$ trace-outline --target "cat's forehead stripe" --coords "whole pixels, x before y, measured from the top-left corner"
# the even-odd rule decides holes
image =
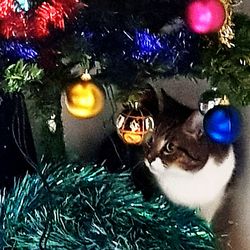
[[[164,139],[160,139],[157,147],[158,151],[160,151],[164,146],[166,142],[166,140]]]

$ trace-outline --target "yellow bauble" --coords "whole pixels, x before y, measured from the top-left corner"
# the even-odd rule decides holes
[[[100,113],[103,109],[104,105],[104,95],[103,91],[90,80],[80,80],[79,82],[69,85],[66,90],[66,94],[65,103],[69,113],[78,118],[91,118],[95,116]]]

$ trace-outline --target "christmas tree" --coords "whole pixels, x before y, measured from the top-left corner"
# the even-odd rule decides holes
[[[201,79],[206,80],[210,89],[203,94],[197,107],[204,116],[204,128],[207,134],[218,143],[233,143],[240,133],[240,115],[237,108],[248,105],[250,101],[250,58],[250,20],[247,16],[235,11],[239,3],[232,0],[152,0],[130,1],[95,0],[91,1],[72,0],[34,1],[2,0],[0,4],[1,36],[0,54],[1,70],[1,87],[4,94],[21,101],[15,105],[24,107],[24,99],[28,110],[37,154],[36,158],[30,133],[23,124],[27,117],[20,119],[26,111],[14,111],[7,126],[14,132],[10,135],[27,165],[27,170],[32,169],[27,175],[13,171],[13,175],[20,177],[7,191],[2,187],[0,212],[1,216],[1,247],[8,249],[188,249],[215,249],[219,247],[211,226],[196,215],[196,211],[174,205],[164,197],[156,193],[150,200],[145,200],[141,192],[135,189],[131,176],[132,159],[141,148],[142,143],[148,132],[154,128],[153,107],[151,89],[156,87],[158,79],[171,79],[178,76],[188,78],[197,83]],[[101,114],[106,103],[111,103],[113,117],[103,123],[118,127],[119,140],[111,138],[112,145],[121,150],[125,169],[116,162],[111,166],[111,162],[104,158],[104,162],[84,163],[80,160],[73,163],[66,153],[61,115],[61,101],[64,102],[69,113],[83,122]],[[216,125],[221,122],[230,124],[223,132]],[[122,103],[126,104],[122,112],[117,116],[117,106]],[[215,117],[221,111],[223,115],[222,121]],[[9,164],[6,158],[0,164]],[[133,102],[133,108],[127,104]],[[128,122],[134,126],[128,127]]]

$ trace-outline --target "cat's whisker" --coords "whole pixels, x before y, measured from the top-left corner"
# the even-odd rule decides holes
[[[165,168],[169,168],[169,165],[165,164],[163,164],[164,169]]]

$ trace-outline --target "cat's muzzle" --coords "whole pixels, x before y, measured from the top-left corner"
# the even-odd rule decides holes
[[[158,157],[156,158],[152,161],[151,162],[147,159],[144,160],[146,166],[150,169],[155,168],[155,169],[160,168],[168,168],[168,165],[163,164],[160,158]]]

